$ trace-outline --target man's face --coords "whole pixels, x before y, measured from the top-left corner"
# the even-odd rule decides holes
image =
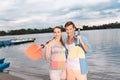
[[[67,35],[69,36],[73,36],[75,32],[75,27],[74,29],[73,25],[70,25],[65,28],[66,30]]]

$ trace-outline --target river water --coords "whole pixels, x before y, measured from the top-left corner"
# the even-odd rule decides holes
[[[88,80],[120,80],[120,43],[120,29],[107,29],[105,30],[97,30],[81,31],[81,34],[87,37],[87,38],[90,42],[93,48],[93,52],[91,55],[87,55],[87,60],[89,69]],[[4,57],[6,58],[5,62],[9,62],[11,63],[10,70],[10,74],[18,76],[23,78],[26,80],[48,80],[48,79],[49,61],[46,61],[44,57],[44,56],[39,60],[35,61],[31,60],[25,55],[25,51],[29,45],[33,44],[31,43],[27,43],[23,44],[17,45],[2,47],[0,49],[0,58],[3,57]],[[53,33],[45,33],[43,34],[34,34],[24,35],[6,36],[1,36],[0,39],[15,38],[26,38],[35,37],[36,39],[34,43],[38,44],[38,45],[42,43],[45,44],[45,42],[53,38]],[[63,33],[63,38],[67,37],[66,36],[66,34],[64,31]],[[43,51],[44,53],[44,48]]]

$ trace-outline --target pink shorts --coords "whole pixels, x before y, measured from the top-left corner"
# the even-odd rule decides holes
[[[67,68],[67,80],[87,80],[87,74],[83,74],[85,75],[81,74],[80,70],[78,70]]]

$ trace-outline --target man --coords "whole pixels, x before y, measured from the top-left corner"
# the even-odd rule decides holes
[[[88,74],[86,59],[84,55],[84,53],[86,54],[90,54],[92,51],[91,45],[89,43],[87,39],[83,36],[80,36],[82,35],[76,37],[75,33],[75,29],[76,29],[75,25],[72,21],[68,21],[65,25],[65,29],[68,37],[65,41],[65,46],[67,50],[67,80],[87,80],[87,72]],[[80,43],[78,48],[77,46],[76,48],[77,41],[78,39]],[[81,59],[81,53],[83,57]]]

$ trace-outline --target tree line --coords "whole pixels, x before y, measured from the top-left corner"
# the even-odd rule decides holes
[[[4,31],[0,31],[0,36],[11,35],[16,35],[29,34],[42,33],[48,33],[53,32],[53,28],[49,27],[50,28],[40,29],[29,29],[31,28],[25,29],[13,30],[7,31],[9,32]],[[116,22],[115,23],[103,24],[104,25],[92,26],[88,26],[84,25],[82,30],[89,30],[102,29],[107,29],[120,28],[120,23]],[[61,24],[62,31],[65,31],[65,29]]]

